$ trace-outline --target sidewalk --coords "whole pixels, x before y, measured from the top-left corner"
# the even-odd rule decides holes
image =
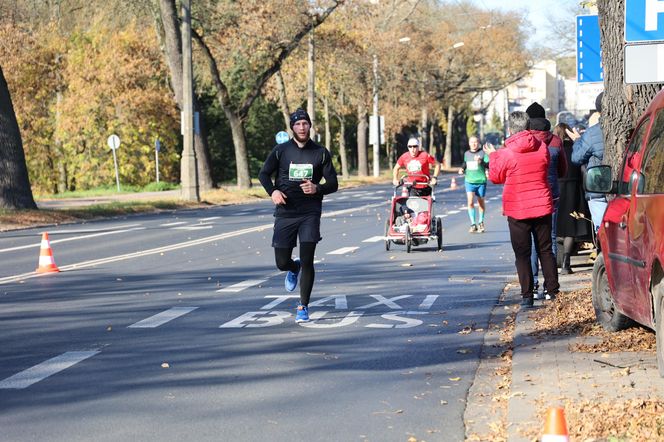
[[[121,193],[102,196],[82,198],[69,198],[42,200],[36,200],[38,208],[43,209],[62,209],[75,208],[108,203],[118,201],[146,201],[169,200],[178,200],[180,197],[180,190],[171,190],[167,191],[146,192],[136,193]]]
[[[618,400],[664,398],[664,384],[658,374],[656,354],[646,352],[598,353],[570,352],[570,345],[581,342],[589,342],[593,338],[554,334],[541,337],[533,337],[535,322],[530,316],[534,309],[520,309],[516,317],[513,344],[511,393],[508,401],[507,428],[508,440],[517,442],[533,440],[532,431],[536,429],[538,438],[543,427],[545,411],[550,407],[563,406],[566,400],[581,402],[585,400]],[[590,287],[592,267],[587,262],[585,256],[576,257],[575,273],[571,275],[560,275],[561,291],[571,291]],[[516,284],[508,293],[507,299],[519,302],[520,292]],[[543,301],[536,301],[536,309]]]

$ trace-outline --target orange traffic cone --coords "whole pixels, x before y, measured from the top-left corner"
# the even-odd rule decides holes
[[[47,232],[43,232],[42,236],[38,268],[36,270],[37,273],[51,273],[60,271],[56,265],[54,261],[52,250],[50,246],[49,238]]]
[[[541,442],[569,442],[569,436],[563,408],[556,407],[548,409],[544,429],[541,439]]]
[[[456,179],[454,176],[451,180],[450,187],[450,189],[456,189],[457,187]]]

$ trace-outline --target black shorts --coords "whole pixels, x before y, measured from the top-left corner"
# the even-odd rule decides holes
[[[317,243],[322,239],[320,235],[320,215],[315,214],[296,217],[277,217],[275,218],[272,242],[272,247],[279,248],[294,248],[297,244],[296,240],[299,236],[299,243],[308,242]]]

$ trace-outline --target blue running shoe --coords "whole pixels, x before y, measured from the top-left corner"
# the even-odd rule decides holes
[[[309,322],[310,319],[308,313],[308,307],[303,305],[300,303],[298,303],[296,314],[296,318],[295,319],[296,323]]]
[[[293,260],[297,265],[297,271],[294,273],[288,270],[285,280],[285,289],[289,292],[294,291],[297,285],[299,272],[300,272],[300,260],[301,259],[297,258]]]

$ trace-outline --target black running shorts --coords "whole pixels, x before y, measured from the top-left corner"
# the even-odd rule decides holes
[[[297,244],[296,240],[298,236],[300,243],[307,242],[317,243],[322,239],[320,235],[320,215],[315,214],[297,217],[275,217],[274,228],[272,243],[272,247],[279,248],[294,248]]]

